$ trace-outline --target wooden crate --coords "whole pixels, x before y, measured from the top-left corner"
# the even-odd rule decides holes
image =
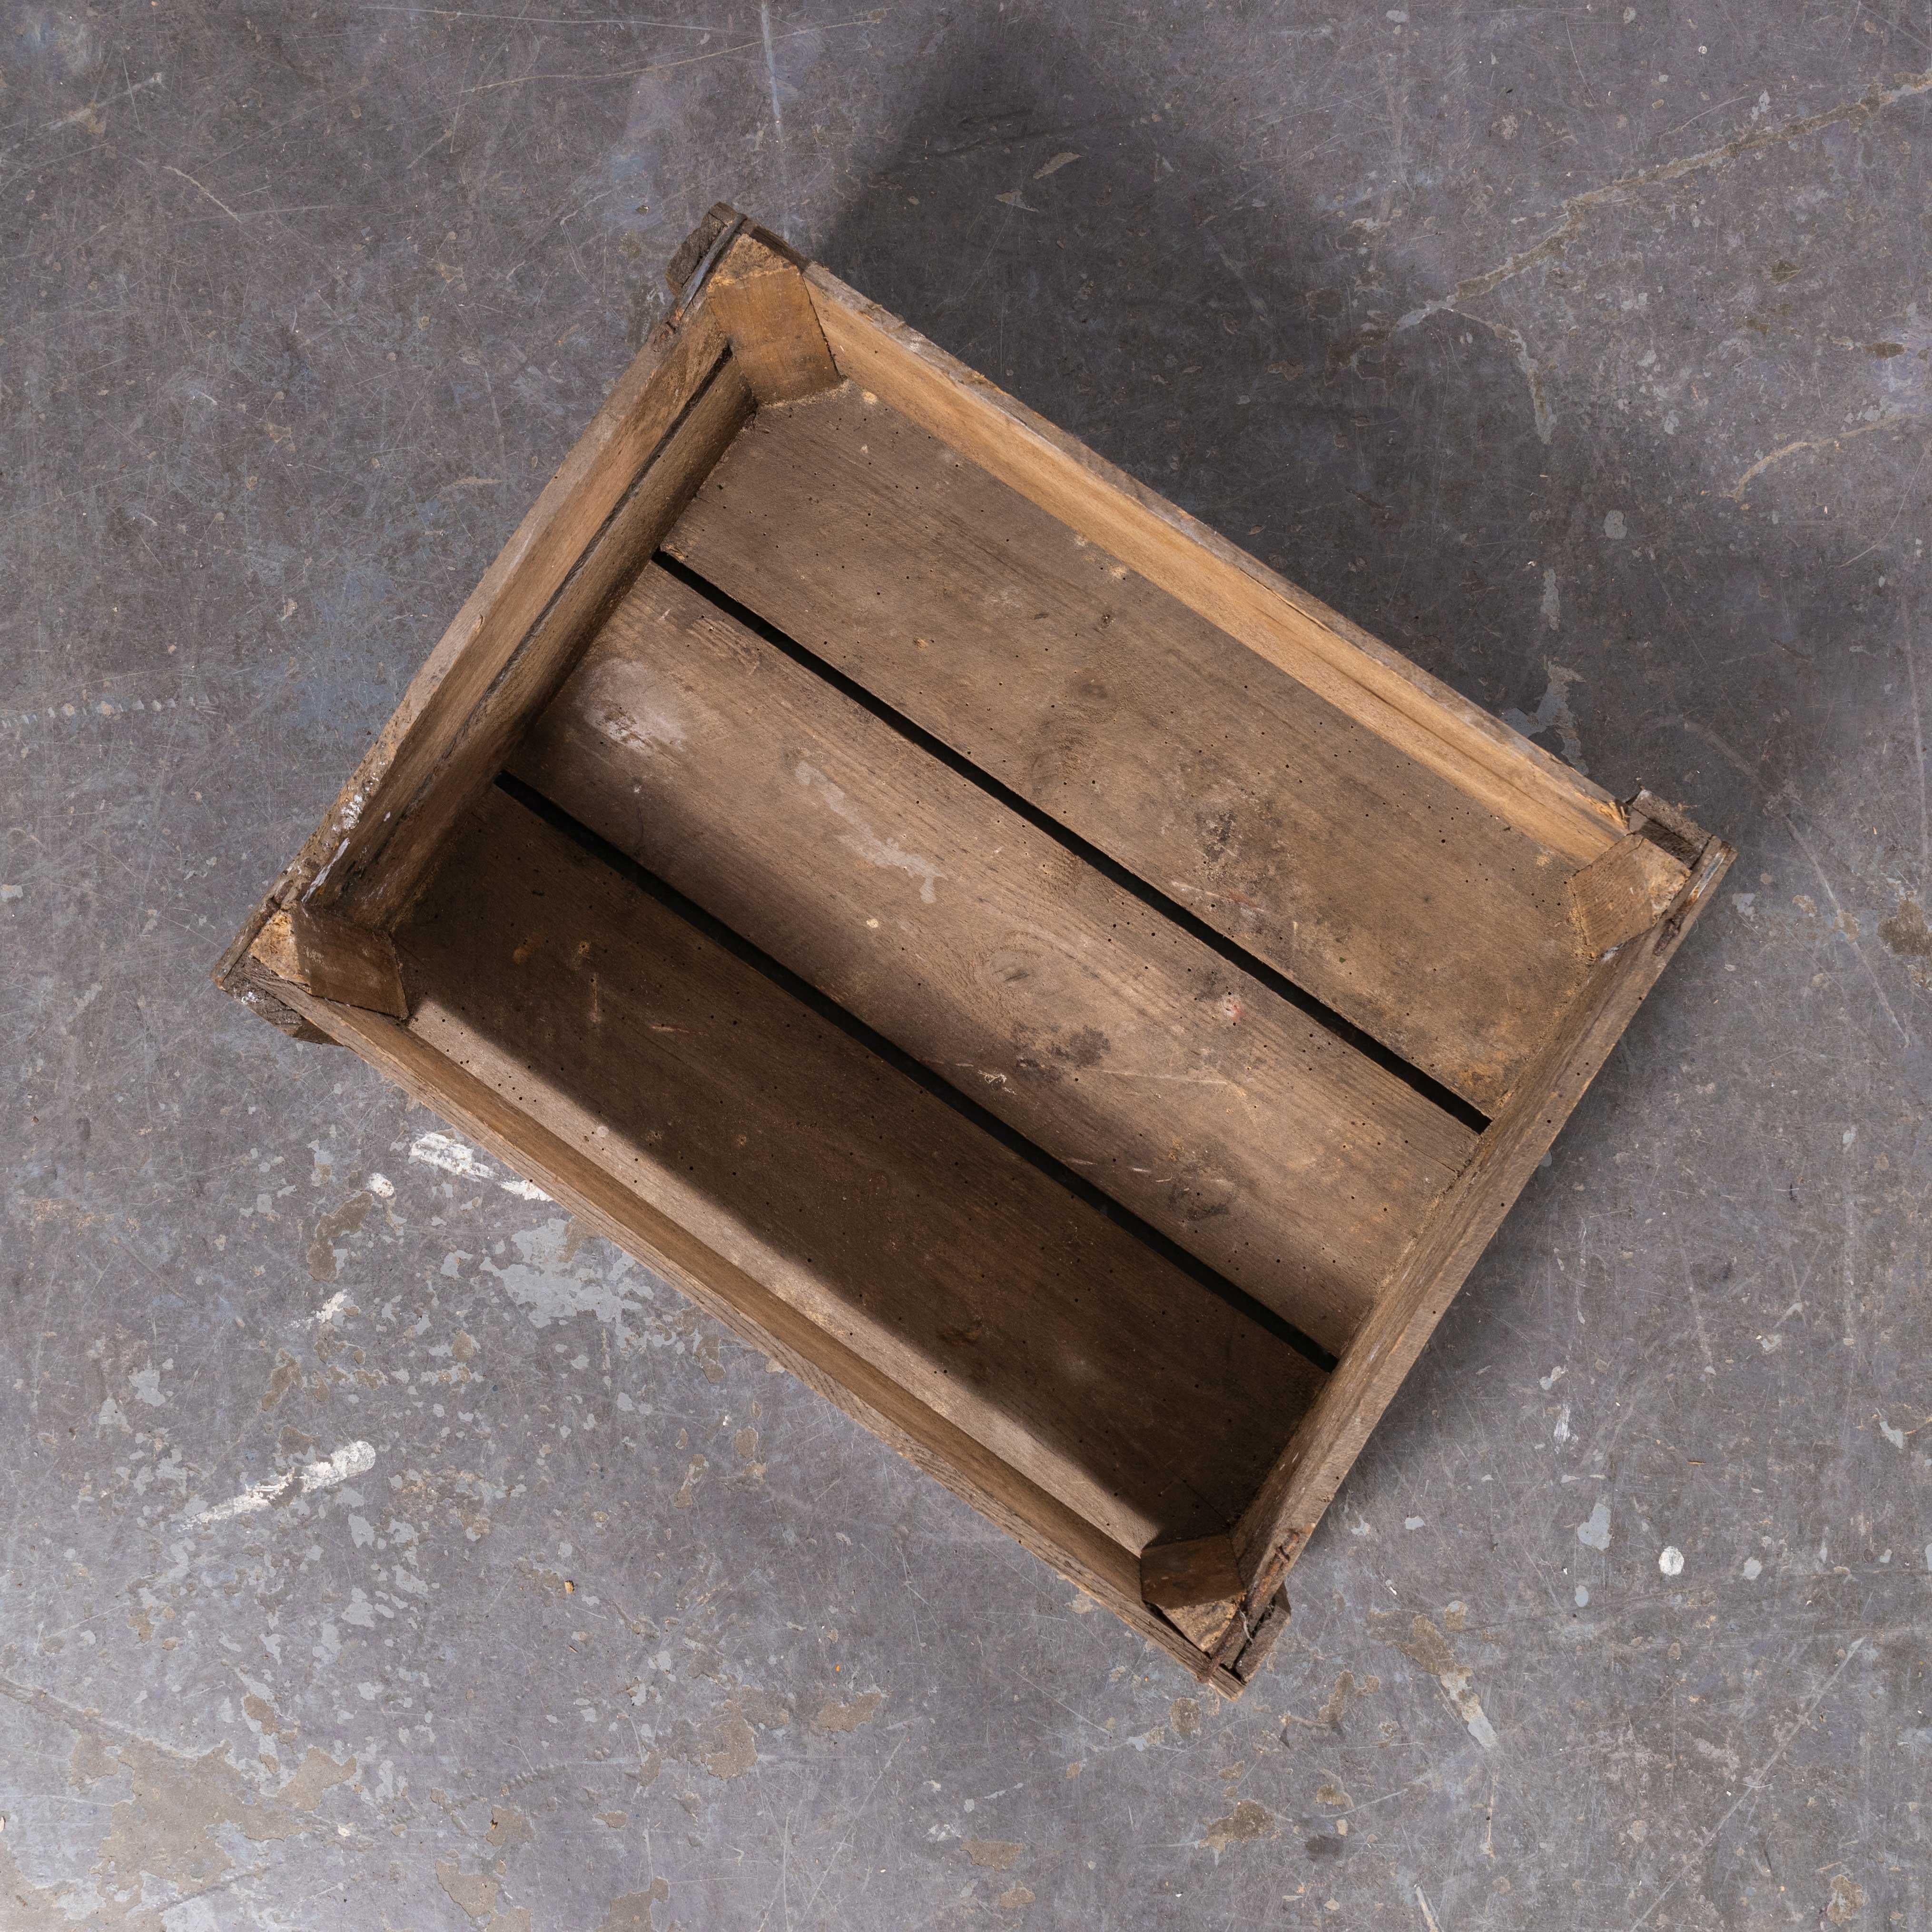
[[[1648,794],[1618,802],[1079,446],[779,241],[721,206],[671,265],[679,299],[435,649],[368,755],[219,966],[220,983],[289,1033],[346,1045],[872,1430],[1204,1679],[1236,1694],[1288,1615],[1282,1580],[1438,1319],[1731,860],[1730,848]]]

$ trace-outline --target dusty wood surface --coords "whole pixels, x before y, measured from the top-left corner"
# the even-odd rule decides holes
[[[1433,1329],[1734,857],[1729,845],[1711,838],[1665,921],[1600,963],[1554,1039],[1482,1138],[1475,1159],[1433,1209],[1400,1270],[1234,1529],[1235,1553],[1249,1581],[1250,1614],[1256,1616],[1312,1531]]]
[[[400,938],[418,1036],[608,1162],[633,1190],[1126,1547],[1222,1526],[1237,1515],[1322,1381],[1318,1370],[732,955],[499,791],[488,795]]]
[[[1117,556],[1329,701],[1368,730],[1400,747],[1526,833],[1577,863],[1586,862],[1623,830],[1622,813],[1606,793],[1399,654],[1102,459],[815,263],[805,272],[838,368],[1063,520]]]
[[[1288,675],[907,418],[852,386],[790,408],[761,412],[732,446],[666,542],[666,548],[704,576],[1480,1108],[1492,1109],[1554,1028],[1585,972],[1561,892],[1570,866]]]
[[[655,566],[641,576],[519,751],[514,770],[564,808],[1327,1347],[1344,1347],[1433,1198],[1473,1151],[1472,1131],[832,686]]]

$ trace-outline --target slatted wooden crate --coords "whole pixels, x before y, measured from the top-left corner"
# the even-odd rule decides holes
[[[1282,1580],[1442,1312],[1728,865],[1730,849],[1648,793],[1624,806],[1034,416],[782,242],[721,206],[672,264],[679,300],[435,650],[364,762],[220,963],[221,982],[285,1030],[346,1045],[853,1414],[1208,1682],[1238,1693],[1288,1613]]]

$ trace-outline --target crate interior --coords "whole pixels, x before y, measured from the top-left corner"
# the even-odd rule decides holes
[[[1126,1551],[1225,1528],[1238,1516],[1364,1318],[1430,1205],[1469,1160],[1486,1120],[1580,979],[1549,854],[881,402],[851,383],[808,400],[761,409],[740,434],[459,833],[400,941],[416,1034],[531,1113]]]

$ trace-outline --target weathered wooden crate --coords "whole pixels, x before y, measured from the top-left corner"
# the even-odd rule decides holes
[[[435,649],[374,747],[220,965],[222,984],[287,1031],[345,1044],[820,1390],[1204,1679],[1237,1694],[1288,1614],[1282,1580],[1431,1330],[1730,861],[1730,848],[1648,794],[1622,805],[1045,422],[778,240],[719,207],[672,264],[680,298]]]

